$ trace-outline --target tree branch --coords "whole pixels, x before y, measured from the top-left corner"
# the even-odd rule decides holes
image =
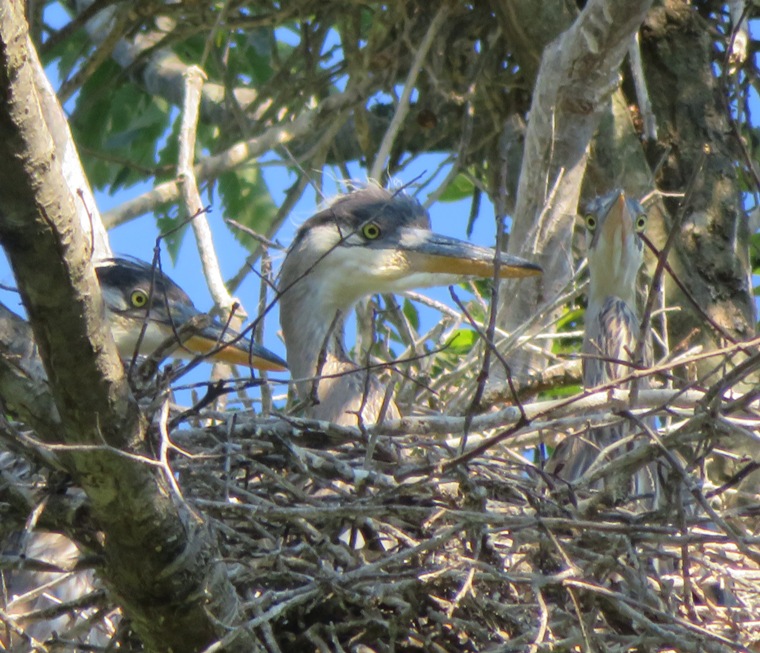
[[[60,451],[60,458],[85,491],[92,504],[93,516],[104,533],[106,565],[104,579],[130,618],[149,651],[195,651],[214,641],[235,622],[238,610],[237,599],[206,526],[184,506],[176,504],[162,479],[138,457],[145,454],[145,423],[131,394],[107,323],[91,258],[90,243],[79,225],[74,198],[66,184],[59,156],[43,115],[34,78],[39,74],[20,2],[0,5],[0,89],[5,100],[0,107],[0,192],[4,198],[0,238],[10,260],[60,416],[61,428],[41,428],[39,436],[51,442],[63,437],[65,444],[87,446]],[[117,449],[139,456],[122,456]]]
[[[363,88],[334,95],[321,102],[319,107],[303,113],[290,123],[276,125],[268,129],[260,135],[249,140],[237,143],[227,150],[216,155],[208,157],[195,167],[195,177],[200,181],[216,178],[225,172],[239,167],[278,146],[309,135],[316,130],[321,118],[358,102],[362,98]],[[153,210],[160,205],[175,202],[180,198],[180,191],[178,181],[166,182],[104,214],[104,222],[109,229]]]

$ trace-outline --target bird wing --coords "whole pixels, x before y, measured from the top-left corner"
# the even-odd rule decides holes
[[[619,297],[608,297],[598,311],[587,312],[586,333],[583,344],[583,384],[585,388],[590,389],[630,375],[635,370],[631,363],[637,347],[640,335],[639,320],[634,311]],[[649,357],[648,350],[644,357],[646,361]]]
[[[627,377],[634,371],[632,361],[637,348],[640,335],[639,321],[634,310],[619,297],[609,296],[598,309],[590,305],[586,315],[586,327],[583,345],[583,386],[590,389]],[[604,448],[626,436],[631,428],[625,421],[592,428],[584,435],[566,439],[558,446],[547,466],[547,471],[555,474],[568,481],[574,481],[586,472]],[[644,360],[649,361],[649,349],[645,347]],[[621,383],[620,387],[628,387],[629,383]]]

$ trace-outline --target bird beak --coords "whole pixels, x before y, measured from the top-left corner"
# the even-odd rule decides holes
[[[463,241],[420,229],[404,229],[401,233],[399,244],[400,253],[406,260],[406,267],[413,272],[470,276],[484,278],[492,277],[494,273],[494,259],[497,254],[495,249],[473,245]],[[543,270],[539,265],[520,258],[499,252],[499,278],[519,278],[540,275]]]
[[[263,347],[256,344],[246,337],[242,337],[232,329],[223,327],[219,322],[213,324],[192,335],[183,342],[183,347],[195,354],[207,356],[210,361],[246,366],[266,371],[282,372],[287,370],[287,364],[283,359]]]
[[[620,242],[621,248],[633,229],[633,219],[627,205],[624,193],[621,192],[616,199],[614,199],[609,209],[608,216],[603,225],[603,230],[610,235],[606,237],[612,242],[615,233],[619,228]]]

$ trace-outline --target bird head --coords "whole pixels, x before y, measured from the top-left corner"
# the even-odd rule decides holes
[[[617,296],[626,299],[635,291],[637,274],[643,262],[643,242],[641,236],[647,226],[647,213],[638,201],[626,197],[623,191],[617,190],[597,198],[588,203],[583,212],[588,250],[588,259],[592,287],[589,297],[601,300],[608,296]]]
[[[363,296],[380,292],[398,293],[417,288],[455,283],[467,277],[493,277],[496,251],[431,232],[429,215],[417,200],[403,193],[371,185],[339,197],[334,203],[305,222],[299,230],[283,264],[280,279],[280,290],[284,291],[291,285],[306,284],[322,295],[323,302],[337,308],[346,308]],[[541,268],[537,265],[516,257],[499,253],[499,277],[525,277],[541,274]]]
[[[177,329],[202,313],[196,309],[188,295],[166,275],[150,264],[134,259],[115,258],[100,261],[96,267],[108,319],[120,356],[125,359],[133,357],[140,339],[139,355],[150,355],[171,337],[176,337]],[[209,360],[249,366],[262,370],[281,371],[287,369],[287,364],[280,357],[234,332],[214,319],[209,325],[200,328],[177,346],[172,354],[184,357],[209,354]]]

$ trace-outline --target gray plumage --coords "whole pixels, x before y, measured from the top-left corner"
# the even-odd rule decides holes
[[[593,201],[587,208],[585,215],[590,279],[582,349],[583,384],[586,389],[592,389],[629,376],[635,369],[631,364],[639,346],[640,320],[638,316],[636,280],[643,261],[643,242],[640,236],[646,225],[646,212],[638,202],[626,198],[622,191],[616,191]],[[569,482],[577,481],[595,464],[601,464],[615,455],[615,449],[608,451],[604,458],[599,458],[604,450],[639,430],[624,419],[610,425],[591,428],[584,436],[576,436],[560,443],[547,466],[548,471]],[[658,486],[654,466],[650,465],[638,471],[631,479],[629,493],[633,496],[647,498],[646,505],[651,506]],[[650,350],[645,346],[643,365],[649,365]],[[647,379],[640,379],[638,387],[648,387]],[[625,381],[617,386],[627,390],[631,384]]]
[[[149,355],[168,340],[176,339],[177,330],[189,321],[202,315],[185,291],[153,265],[136,259],[114,258],[100,261],[96,268],[109,324],[121,357],[128,360],[134,355],[139,341],[141,355]],[[242,365],[273,371],[284,371],[287,365],[279,356],[239,335],[218,320],[211,320],[208,325],[187,336],[181,343],[177,342],[172,351],[172,355],[185,358],[208,354],[210,361]]]
[[[308,416],[347,425],[357,425],[358,413],[366,424],[377,421],[386,393],[385,385],[374,372],[361,369],[348,358],[343,343],[343,318],[355,302],[362,297],[381,292],[398,293],[415,288],[456,283],[466,276],[492,277],[495,251],[433,233],[427,211],[412,197],[375,186],[369,186],[340,197],[328,207],[305,222],[299,230],[283,262],[278,285],[280,293],[280,319],[287,352],[288,363],[299,399],[309,398],[323,347],[325,356],[317,384],[318,404],[307,408]],[[501,254],[501,277],[540,275],[540,267],[521,259]],[[398,417],[398,411],[392,401],[385,418]]]

